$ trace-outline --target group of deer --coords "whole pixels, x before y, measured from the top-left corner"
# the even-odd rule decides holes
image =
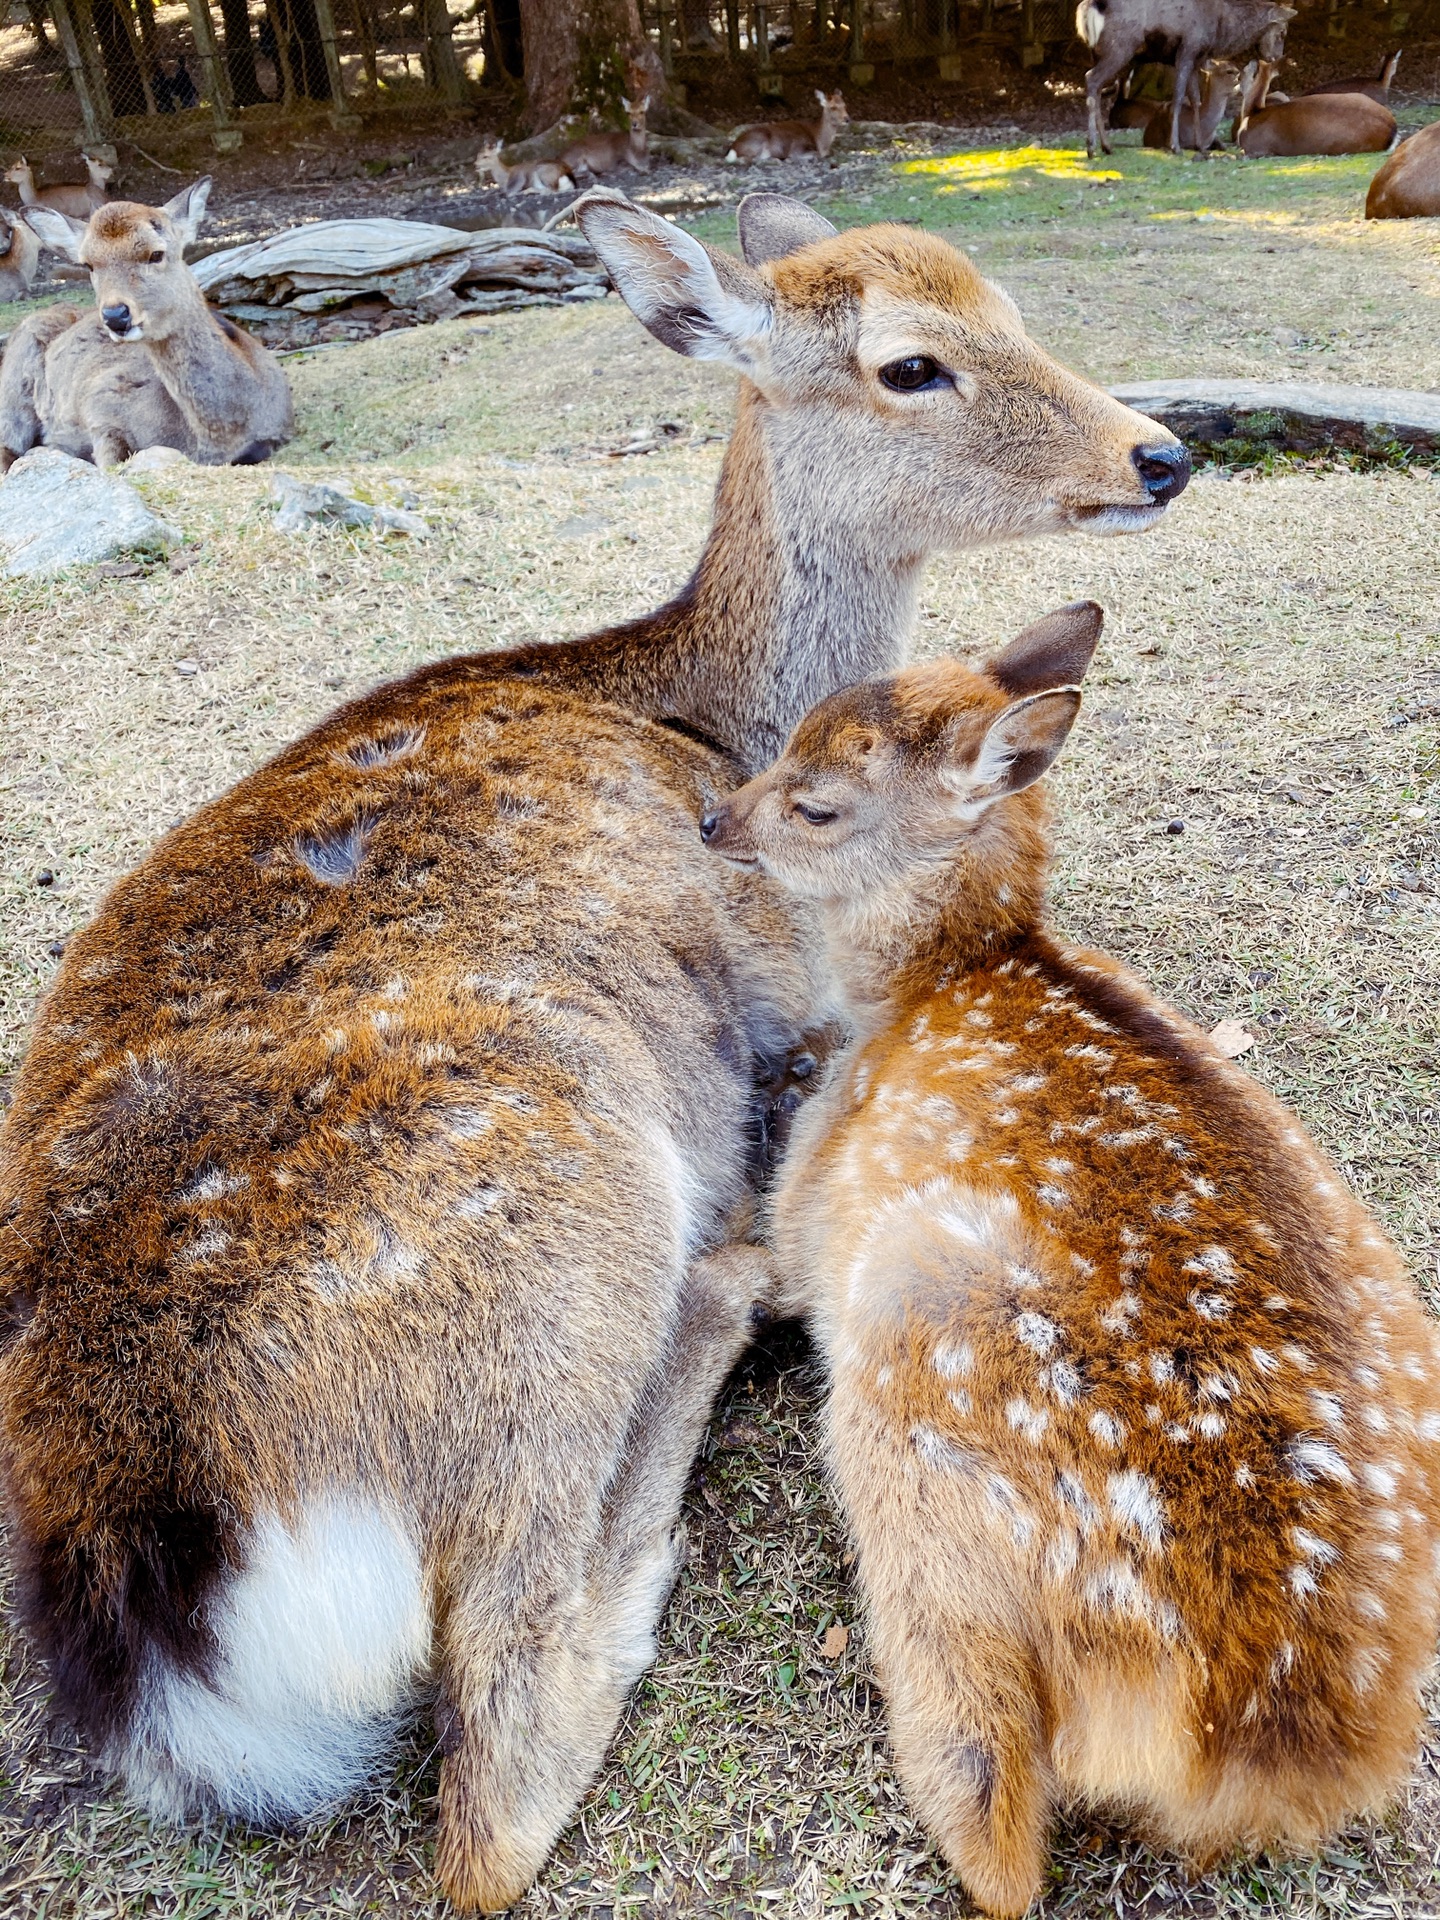
[[[1174,88],[1169,106],[1122,102],[1112,109],[1111,124],[1145,125],[1145,145],[1207,152],[1232,104],[1239,100],[1235,137],[1242,153],[1259,156],[1327,155],[1386,151],[1398,137],[1396,121],[1385,102],[1400,54],[1385,59],[1377,77],[1334,81],[1294,100],[1271,90],[1281,60],[1285,30],[1296,9],[1267,0],[1082,0],[1076,15],[1077,31],[1097,56],[1087,75],[1088,152],[1110,151],[1103,108],[1104,96],[1140,58],[1174,58]],[[1257,57],[1243,71],[1234,61],[1253,48]]]
[[[829,1373],[826,1455],[849,1528],[901,1778],[946,1858],[990,1912],[1018,1915],[1038,1892],[1057,1808],[1110,1809],[1201,1864],[1239,1847],[1309,1846],[1394,1791],[1418,1739],[1418,1682],[1434,1646],[1440,1515],[1440,1353],[1394,1250],[1291,1116],[1117,962],[1046,931],[1047,772],[1075,721],[1102,617],[1087,603],[1051,615],[977,665],[905,665],[926,555],[1024,535],[1144,531],[1189,477],[1179,442],[1037,349],[1009,298],[939,238],[896,225],[843,232],[781,194],[741,201],[737,260],[602,187],[576,203],[580,225],[638,320],[671,349],[732,368],[742,385],[707,544],[688,586],[656,613],[581,640],[459,655],[356,699],[167,836],[66,947],[0,1135],[0,1457],[22,1609],[68,1715],[157,1815],[291,1821],[344,1800],[382,1766],[397,1726],[428,1700],[443,1753],[436,1874],[458,1907],[501,1911],[525,1893],[600,1765],[682,1559],[681,1492],[718,1390],[763,1308],[807,1317]],[[756,1225],[758,1143],[809,1054],[830,1054]]]
[[[23,160],[6,178],[18,178],[26,204],[11,233],[11,253],[23,246],[32,279],[41,244],[89,269],[96,305],[85,314],[66,304],[41,308],[17,325],[0,361],[0,476],[31,448],[44,444],[108,468],[151,446],[171,447],[204,464],[249,464],[264,460],[293,434],[293,404],[288,380],[278,362],[252,337],[211,307],[183,258],[205,214],[212,182],[205,177],[160,208],[103,198],[109,170],[93,165],[90,188],[37,188]]]
[[[649,104],[648,95],[637,107],[623,99],[629,123],[625,131],[595,131],[566,147],[557,160],[526,160],[505,164],[498,139],[488,140],[475,158],[475,170],[510,196],[521,192],[550,194],[567,191],[627,169],[648,174],[651,163],[646,117]],[[738,129],[725,156],[726,162],[750,164],[790,159],[812,153],[826,159],[850,117],[840,91],[828,95],[816,89],[820,112],[813,120],[795,119],[756,123]]]
[[[24,215],[29,208],[49,208],[85,219],[105,201],[114,169],[88,155],[82,155],[88,177],[85,184],[37,185],[31,164],[22,156],[6,170],[3,181],[19,190],[21,205],[19,214],[0,206],[0,238],[6,238],[6,247],[0,251],[0,302],[22,298],[33,285],[38,272],[41,250],[38,238]]]

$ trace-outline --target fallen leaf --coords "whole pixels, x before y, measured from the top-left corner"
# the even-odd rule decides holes
[[[847,1625],[837,1621],[828,1628],[823,1637],[820,1648],[821,1656],[828,1660],[835,1660],[841,1657],[847,1648],[850,1635],[850,1631]]]
[[[1227,1019],[1219,1022],[1210,1032],[1209,1037],[1222,1056],[1228,1059],[1235,1059],[1255,1046],[1254,1036],[1239,1021]]]

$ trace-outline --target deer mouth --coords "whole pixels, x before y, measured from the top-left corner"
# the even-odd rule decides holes
[[[1071,523],[1075,529],[1102,536],[1116,536],[1144,532],[1155,526],[1168,510],[1169,501],[1146,504],[1116,505],[1077,509],[1072,512]]]

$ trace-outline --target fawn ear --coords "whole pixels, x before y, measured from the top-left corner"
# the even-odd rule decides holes
[[[746,375],[756,372],[773,317],[768,290],[757,275],[725,254],[713,253],[673,223],[638,207],[613,189],[595,188],[578,198],[572,209],[585,235],[636,318],[663,344],[689,357],[719,361]]]
[[[204,176],[164,204],[162,210],[180,230],[182,249],[187,249],[194,241],[205,214],[213,182],[212,177]]]
[[[53,252],[78,262],[80,242],[85,234],[87,223],[75,220],[52,208],[42,207],[31,207],[22,210],[22,217],[44,245]]]
[[[972,802],[987,802],[1020,792],[1041,778],[1059,755],[1081,707],[1081,691],[1073,686],[1046,690],[1015,702],[990,726],[970,769],[965,798]]]
[[[1016,697],[1056,687],[1073,686],[1082,680],[1102,633],[1104,610],[1094,602],[1082,601],[1069,604],[1028,627],[985,665],[985,671],[1006,693]]]
[[[772,192],[759,192],[746,195],[740,202],[737,217],[740,245],[745,261],[753,267],[782,258],[819,240],[834,236],[838,231],[833,224],[806,204],[788,195]]]

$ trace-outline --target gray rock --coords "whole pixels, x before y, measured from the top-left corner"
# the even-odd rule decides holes
[[[334,526],[371,529],[379,533],[401,533],[421,540],[429,536],[428,524],[418,515],[406,510],[367,504],[329,485],[301,482],[291,475],[277,472],[271,476],[270,498],[276,507],[275,527],[285,533],[299,533],[313,526]]]
[[[9,576],[56,573],[75,565],[92,564],[122,553],[168,548],[180,543],[180,532],[152,512],[136,490],[120,477],[52,448],[38,448],[16,461],[0,484],[0,567]]]

